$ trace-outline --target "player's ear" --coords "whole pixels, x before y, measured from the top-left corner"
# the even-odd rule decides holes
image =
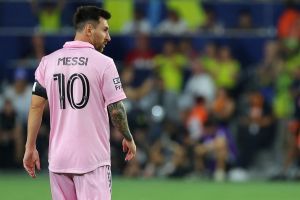
[[[88,23],[85,25],[85,26],[84,30],[86,35],[89,36],[91,36],[94,30],[94,26],[92,24]]]

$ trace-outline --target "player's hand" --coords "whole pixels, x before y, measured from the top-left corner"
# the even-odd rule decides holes
[[[132,138],[132,141],[128,141],[125,139],[124,138],[122,142],[123,152],[127,152],[125,159],[125,161],[129,161],[133,158],[135,157],[136,153],[136,146],[134,141]]]
[[[29,149],[31,150],[26,149],[23,160],[23,165],[28,174],[33,178],[37,177],[36,176],[35,170],[35,166],[39,171],[40,169],[40,160],[38,151],[35,149]]]

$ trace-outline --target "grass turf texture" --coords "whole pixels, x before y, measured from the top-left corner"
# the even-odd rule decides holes
[[[208,181],[194,180],[186,180],[182,179],[174,180],[160,180],[156,179],[146,180],[127,179],[115,178],[113,181],[113,200],[202,200],[200,199],[207,200],[300,200],[300,182],[256,182],[234,183],[216,183]],[[51,199],[50,194],[49,183],[47,175],[39,175],[37,179],[33,180],[23,174],[17,173],[0,173],[0,200],[46,200]]]

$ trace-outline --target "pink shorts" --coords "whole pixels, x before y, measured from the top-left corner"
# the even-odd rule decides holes
[[[52,197],[53,200],[111,200],[111,183],[112,185],[111,176],[111,171],[110,166],[101,166],[93,171],[83,174],[56,173],[49,171],[50,178],[50,182]]]

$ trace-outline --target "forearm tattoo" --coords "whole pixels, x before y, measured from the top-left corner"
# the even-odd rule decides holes
[[[113,103],[109,105],[108,106],[108,110],[111,121],[114,126],[122,133],[126,140],[130,141],[132,140],[132,136],[130,132],[128,124],[127,117],[124,105],[123,105],[122,101],[118,101],[120,102]]]

